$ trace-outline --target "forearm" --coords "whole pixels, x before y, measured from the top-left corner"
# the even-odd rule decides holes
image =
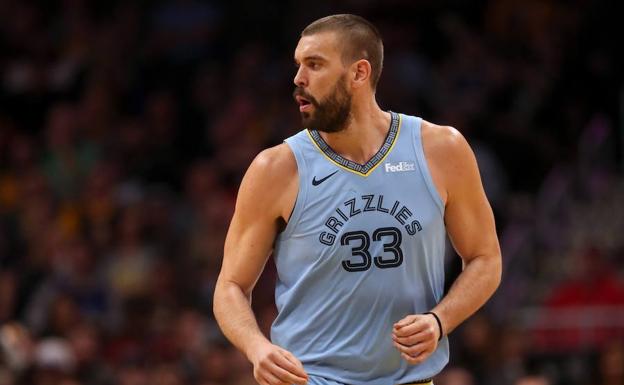
[[[444,335],[448,334],[480,308],[492,295],[500,283],[501,275],[501,263],[500,254],[495,255],[476,257],[466,264],[463,270],[453,284],[448,293],[443,299],[432,311],[436,313],[441,319]]]
[[[257,343],[269,342],[260,329],[251,307],[250,299],[237,284],[230,282],[218,282],[215,291],[213,309],[216,319],[221,329],[228,340],[249,358],[249,353]]]

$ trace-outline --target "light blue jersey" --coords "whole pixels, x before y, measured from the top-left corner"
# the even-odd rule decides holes
[[[441,371],[448,361],[448,340],[444,338],[434,353],[421,365],[408,365],[393,345],[391,335],[393,324],[407,315],[428,312],[442,299],[444,284],[444,254],[446,234],[443,217],[443,204],[433,184],[422,147],[420,118],[392,113],[391,126],[383,146],[368,163],[361,165],[343,158],[332,150],[316,131],[304,130],[285,140],[296,157],[299,179],[299,192],[289,223],[276,241],[274,254],[278,275],[276,291],[277,317],[272,327],[271,337],[274,343],[290,351],[300,359],[309,374],[345,384],[358,385],[387,385],[408,383],[432,377]]]

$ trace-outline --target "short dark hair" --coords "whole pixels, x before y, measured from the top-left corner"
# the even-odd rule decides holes
[[[311,23],[302,31],[301,36],[307,36],[323,32],[335,32],[339,34],[344,47],[343,54],[343,61],[348,62],[353,62],[362,59],[366,59],[371,64],[371,87],[375,90],[381,74],[383,65],[383,44],[380,33],[374,25],[362,17],[351,14],[336,14],[319,19]]]

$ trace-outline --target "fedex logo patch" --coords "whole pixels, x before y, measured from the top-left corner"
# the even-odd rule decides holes
[[[396,163],[391,163],[389,162],[385,163],[385,171],[388,172],[406,172],[415,171],[415,163],[413,162],[407,162],[404,161]]]

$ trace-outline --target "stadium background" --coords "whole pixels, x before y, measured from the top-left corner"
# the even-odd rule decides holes
[[[241,385],[253,383],[249,365],[221,336],[212,316],[211,299],[222,253],[222,245],[241,175],[255,154],[300,129],[298,114],[292,99],[293,53],[300,30],[315,18],[345,11],[366,16],[378,26],[385,40],[386,59],[377,97],[382,108],[419,115],[433,122],[456,126],[470,141],[478,157],[487,193],[495,210],[505,266],[503,283],[489,305],[451,335],[452,362],[435,385],[558,385],[620,385],[624,383],[624,134],[623,30],[616,2],[534,0],[464,1],[408,0],[364,1],[170,1],[1,0],[0,11],[0,385],[179,385]],[[253,305],[265,331],[272,321],[274,271],[271,265],[257,287]],[[448,255],[448,281],[460,270],[459,258]]]

